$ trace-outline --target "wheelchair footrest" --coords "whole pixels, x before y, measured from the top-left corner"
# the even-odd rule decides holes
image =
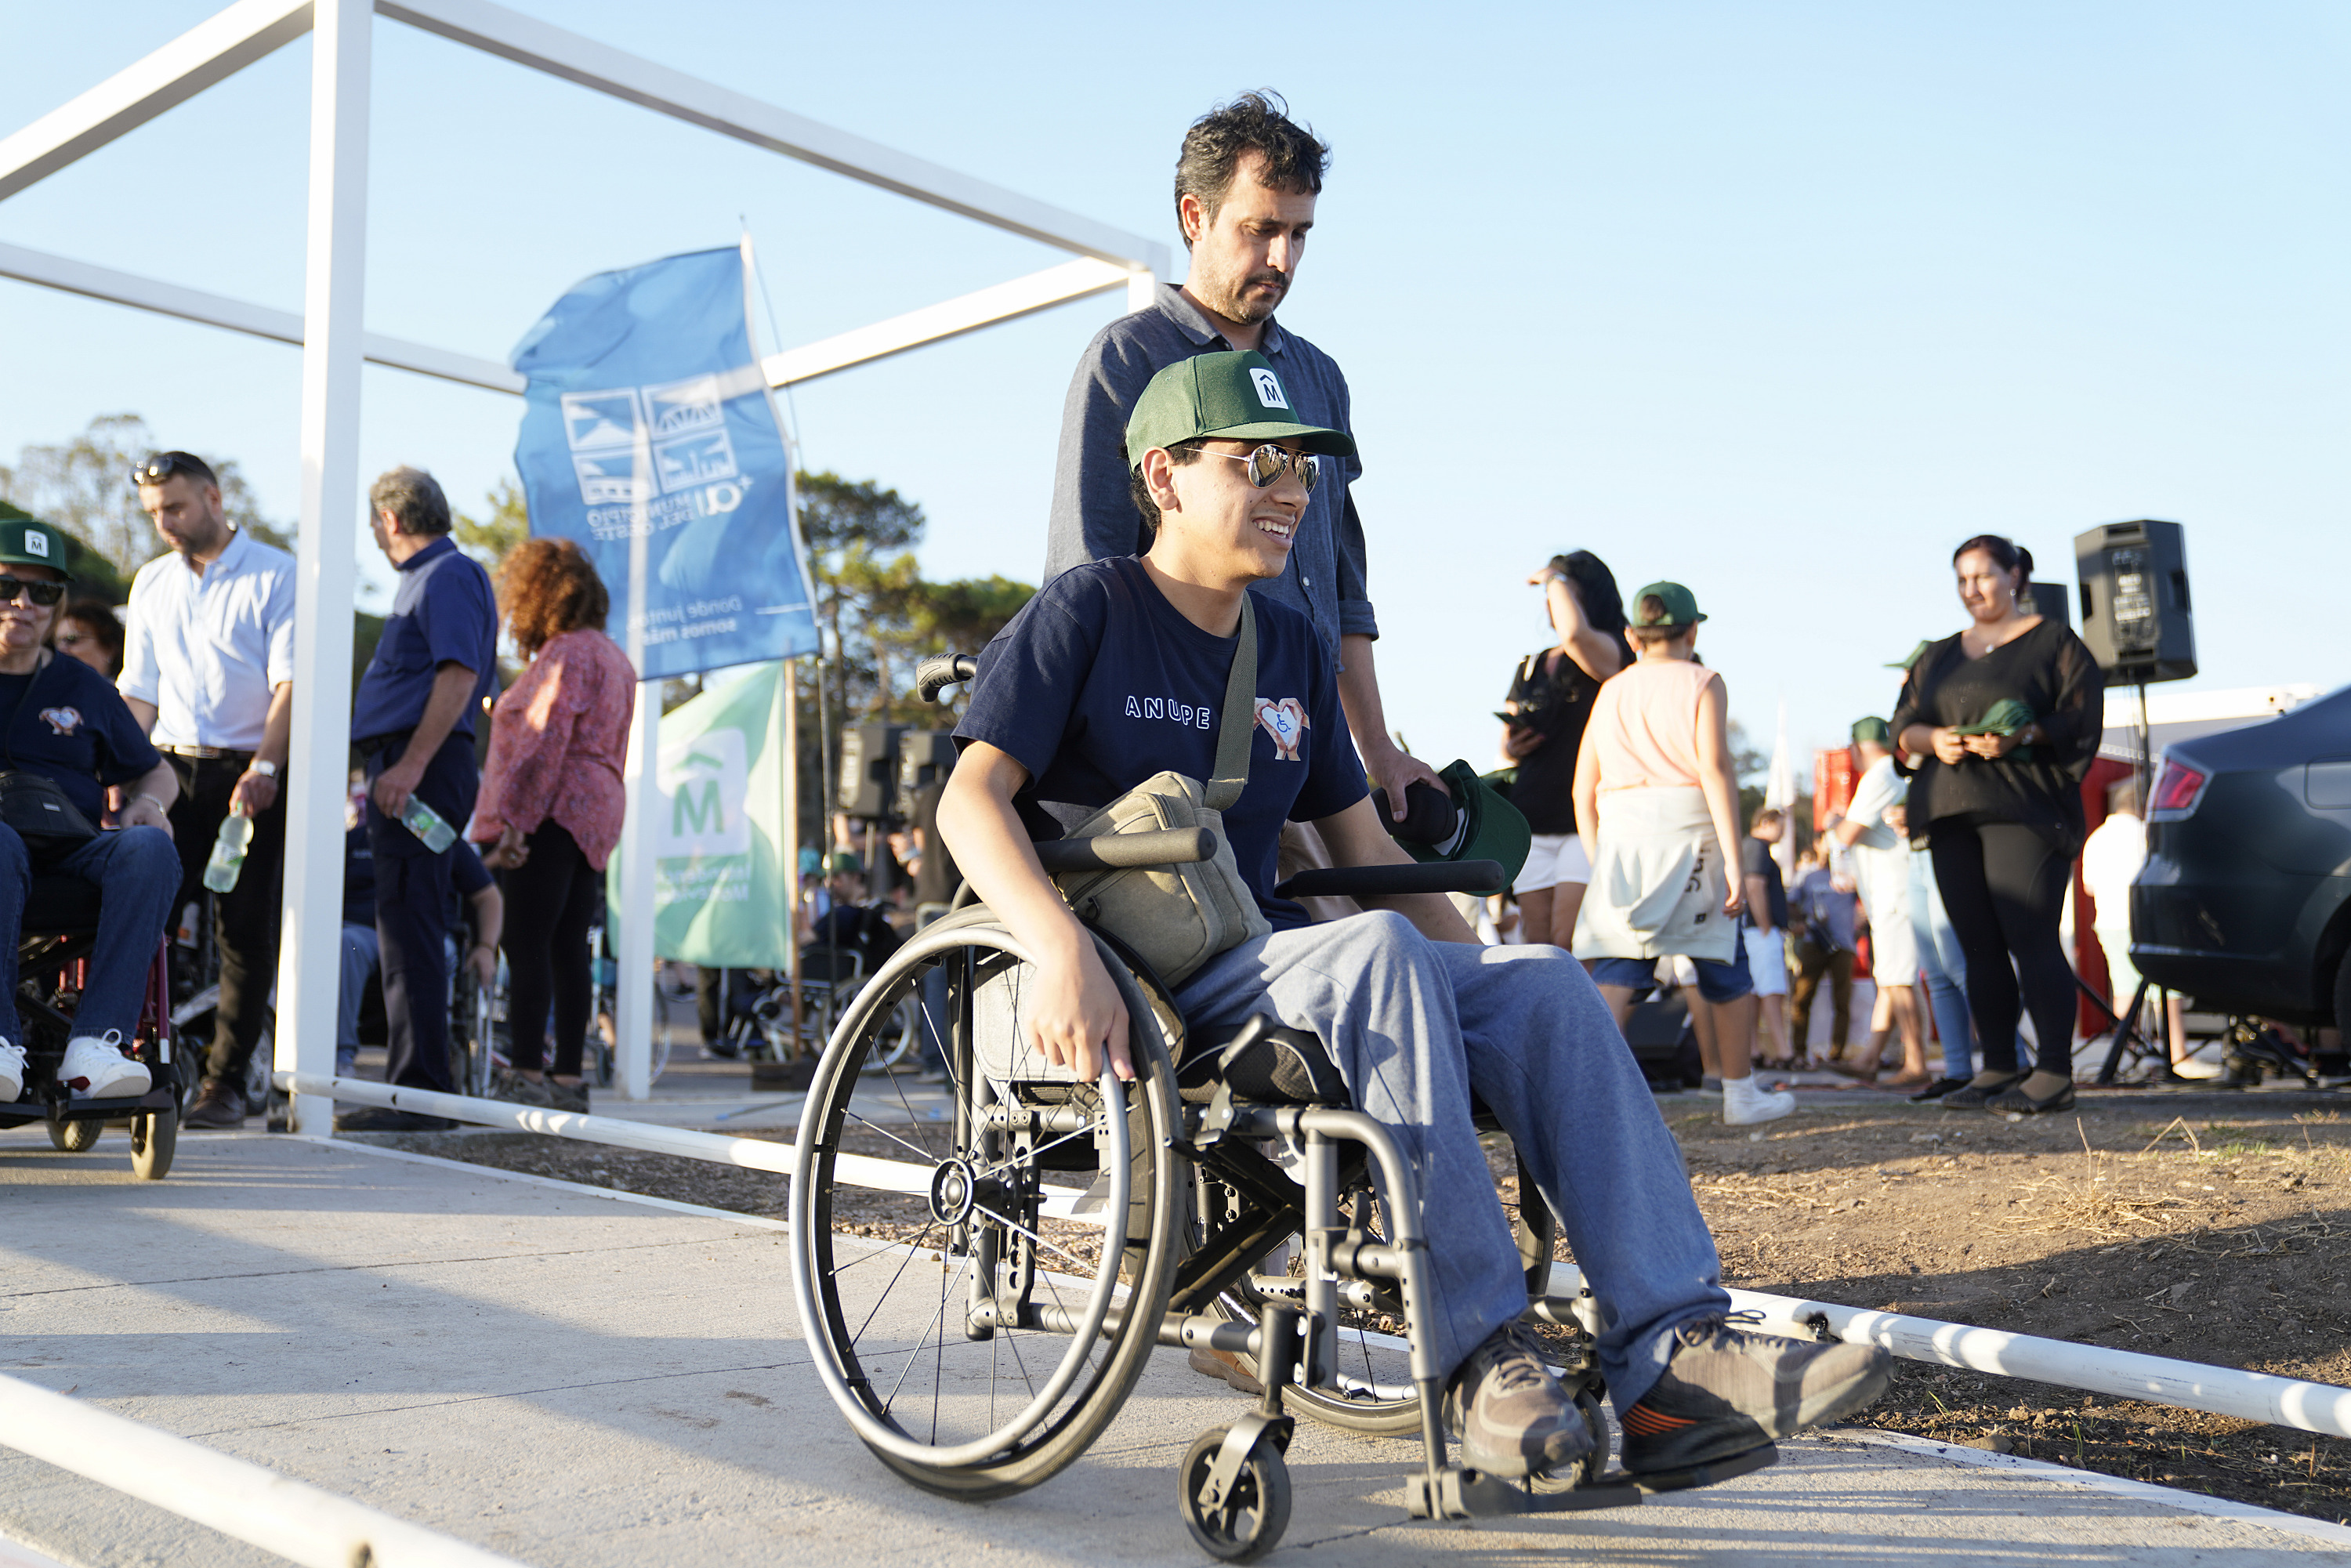
[[[1765,1469],[1776,1463],[1780,1456],[1776,1444],[1767,1443],[1744,1453],[1683,1470],[1657,1472],[1635,1476],[1626,1474],[1622,1478],[1646,1493],[1667,1492],[1708,1486]]]
[[[1644,1490],[1621,1475],[1593,1485],[1537,1490],[1481,1472],[1449,1466],[1433,1478],[1424,1471],[1407,1479],[1408,1514],[1414,1518],[1460,1519],[1587,1511],[1639,1505],[1645,1499]]]
[[[38,1109],[45,1119],[62,1121],[127,1118],[140,1113],[177,1108],[179,1101],[173,1085],[167,1082],[154,1086],[141,1096],[95,1098],[63,1098],[48,1102]]]

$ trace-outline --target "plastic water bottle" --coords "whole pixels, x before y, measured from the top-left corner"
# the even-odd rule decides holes
[[[455,841],[455,830],[418,797],[413,795],[399,819],[425,846],[429,852],[438,854],[448,850]]]
[[[241,812],[231,811],[224,820],[202,879],[204,887],[216,894],[226,894],[236,886],[253,834],[253,820]]]

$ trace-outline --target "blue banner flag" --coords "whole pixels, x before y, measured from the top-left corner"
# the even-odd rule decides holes
[[[789,457],[769,389],[749,342],[747,255],[733,247],[683,255],[590,277],[568,292],[522,340],[510,361],[528,380],[527,406],[516,453],[534,533],[572,538],[591,557],[611,594],[615,636],[647,681],[810,653],[819,647],[811,588],[794,517]]]

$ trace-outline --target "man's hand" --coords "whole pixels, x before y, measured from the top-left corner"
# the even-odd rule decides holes
[[[1408,812],[1407,789],[1414,782],[1426,782],[1449,796],[1450,792],[1441,777],[1423,760],[1392,745],[1377,757],[1367,756],[1364,758],[1372,786],[1386,789],[1392,820],[1401,822]]]
[[[1134,1076],[1129,1047],[1130,1019],[1116,987],[1102,966],[1091,937],[1082,937],[1068,953],[1039,962],[1037,981],[1029,994],[1031,1008],[1028,1025],[1032,1045],[1053,1065],[1070,1068],[1081,1081],[1092,1083],[1101,1076],[1106,1043],[1110,1064],[1121,1081],[1132,1082]]]
[[[247,769],[238,779],[233,789],[231,810],[256,819],[273,806],[279,795],[278,779]]]
[[[465,960],[479,985],[486,990],[495,984],[496,959],[495,949],[486,943],[472,944]]]
[[[135,794],[126,800],[120,810],[104,822],[105,826],[125,829],[141,826],[158,827],[169,836],[172,832],[168,813],[147,794]]]
[[[401,817],[422,779],[424,769],[424,760],[404,756],[400,761],[385,768],[376,780],[372,789],[372,797],[379,810],[395,821]]]

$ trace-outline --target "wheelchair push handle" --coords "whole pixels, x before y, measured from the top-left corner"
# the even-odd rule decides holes
[[[1205,829],[1109,834],[1085,839],[1049,841],[1033,845],[1043,869],[1050,874],[1203,862],[1215,857],[1218,842],[1214,832]]]
[[[969,654],[947,654],[927,657],[919,664],[916,674],[918,693],[923,701],[933,703],[939,702],[941,692],[947,686],[970,681],[977,673],[977,658]]]
[[[1491,894],[1499,891],[1508,883],[1502,864],[1489,859],[1389,865],[1322,868],[1303,871],[1274,888],[1276,897],[1332,896],[1387,896],[1435,893]]]

